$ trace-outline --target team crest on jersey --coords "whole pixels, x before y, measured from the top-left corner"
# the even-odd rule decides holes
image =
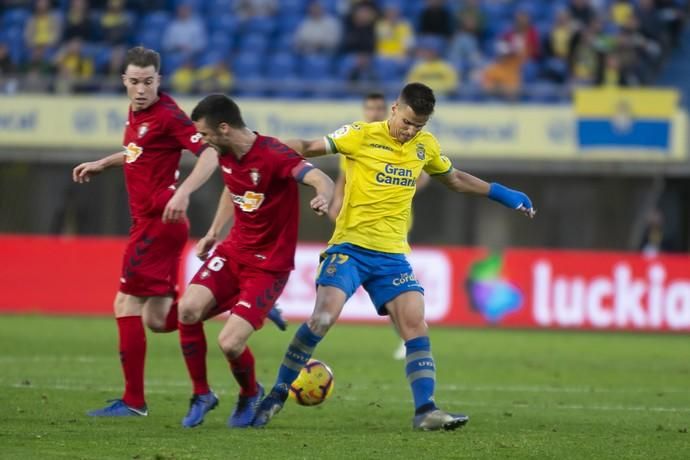
[[[211,275],[210,274],[209,270],[205,269],[200,273],[200,277],[202,280],[207,278]]]
[[[417,143],[416,146],[416,153],[419,160],[424,160],[425,158],[425,148],[424,144],[420,143]]]
[[[143,148],[139,146],[134,142],[130,142],[126,147],[124,145],[126,162],[131,163],[135,162],[143,152]]]
[[[261,178],[261,176],[257,168],[252,168],[250,171],[250,178],[252,182],[255,186],[260,182]]]
[[[143,123],[137,128],[138,138],[141,138],[148,132],[149,128],[149,124],[147,123]]]

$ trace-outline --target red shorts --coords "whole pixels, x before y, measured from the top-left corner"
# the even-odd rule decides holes
[[[178,223],[164,224],[159,216],[148,218],[134,218],[127,247],[124,254],[120,282],[120,293],[143,297],[158,296],[177,296],[177,288],[178,272],[182,253],[187,241],[189,229],[188,221]]]
[[[268,313],[272,309],[287,283],[290,272],[269,272],[238,263],[221,253],[217,249],[213,256],[208,259],[189,283],[204,286],[212,292],[216,301],[216,306],[210,311],[209,318],[227,310],[248,321],[256,331],[261,328]]]

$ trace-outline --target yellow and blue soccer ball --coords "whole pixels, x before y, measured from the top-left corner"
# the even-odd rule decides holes
[[[297,404],[305,406],[312,406],[320,404],[326,400],[332,393],[334,385],[334,378],[331,370],[325,363],[311,358],[300,372],[297,378],[290,387],[289,395]]]

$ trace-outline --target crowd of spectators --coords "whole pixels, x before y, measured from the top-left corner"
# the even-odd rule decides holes
[[[164,85],[177,93],[221,91],[255,96],[320,97],[356,95],[374,89],[395,91],[404,81],[422,81],[432,86],[441,97],[494,97],[512,100],[524,97],[530,87],[549,87],[558,95],[577,85],[639,86],[653,84],[669,55],[679,46],[688,11],[688,0],[460,0],[452,2],[443,0],[154,0],[150,1],[104,0],[0,0],[0,77],[5,91],[89,92],[118,89],[125,49],[139,43],[162,51]]]

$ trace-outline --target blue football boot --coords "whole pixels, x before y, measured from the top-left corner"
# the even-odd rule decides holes
[[[232,428],[243,428],[251,426],[253,420],[255,416],[258,405],[264,395],[264,389],[261,385],[257,383],[258,391],[255,396],[239,396],[237,403],[228,421],[228,426]]]
[[[217,396],[213,391],[209,391],[208,393],[200,395],[195,395],[191,398],[189,410],[182,422],[182,426],[186,428],[191,428],[202,424],[206,414],[218,406],[219,400]]]
[[[114,399],[107,401],[113,404],[111,404],[103,408],[91,411],[87,413],[88,416],[97,417],[112,417],[135,416],[148,416],[148,410],[146,405],[140,408],[137,408],[129,406],[121,399]]]
[[[260,403],[251,426],[258,427],[263,427],[268,424],[272,417],[276,415],[282,408],[288,396],[289,389],[286,383],[275,385],[267,397]]]

